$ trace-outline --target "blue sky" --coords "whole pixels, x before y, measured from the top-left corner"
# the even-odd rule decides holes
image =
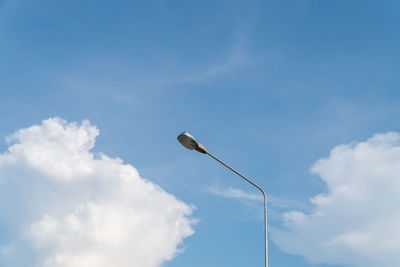
[[[338,145],[363,142],[375,134],[400,131],[397,120],[400,115],[399,101],[400,23],[398,16],[400,5],[397,1],[225,1],[104,1],[0,0],[0,121],[1,151],[8,150],[5,137],[22,128],[26,128],[52,117],[60,117],[70,122],[88,120],[100,129],[93,151],[119,158],[135,167],[140,174],[184,202],[196,206],[192,216],[199,221],[193,226],[194,234],[183,241],[184,252],[162,266],[263,266],[263,246],[262,201],[225,197],[210,189],[235,188],[249,194],[259,193],[232,173],[203,155],[185,150],[176,142],[176,136],[183,130],[189,131],[212,152],[263,187],[270,198],[269,223],[272,229],[285,229],[283,213],[296,210],[309,214],[315,206],[308,200],[318,194],[330,192],[322,171],[310,172],[311,168],[319,159],[328,157],[331,150]],[[312,262],[304,258],[305,251],[294,255],[270,240],[270,266],[350,266],[359,264],[357,250],[343,264],[329,257]],[[6,242],[6,233],[0,222],[0,244]]]

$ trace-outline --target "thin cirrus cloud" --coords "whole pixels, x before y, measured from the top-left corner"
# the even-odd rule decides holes
[[[224,187],[219,185],[217,186],[212,186],[207,188],[206,191],[211,194],[227,198],[237,199],[243,201],[263,202],[263,197],[260,191],[254,188],[255,193],[242,190],[241,189],[228,186]],[[271,195],[267,192],[268,206],[278,209],[287,209],[295,207],[309,209],[309,205],[302,203],[298,201],[283,197]]]
[[[273,229],[272,238],[279,247],[286,252],[303,256],[309,260],[317,263],[340,264],[351,266],[376,267],[380,266],[395,267],[400,266],[400,204],[400,133],[393,132],[378,134],[364,142],[336,146],[327,158],[320,159],[312,166],[312,173],[319,175],[326,185],[326,192],[319,194],[312,198],[311,202],[314,206],[312,212],[306,213],[296,210],[285,213],[283,217],[286,229]]]
[[[231,198],[245,200],[259,201],[263,200],[263,199],[262,195],[251,193],[246,192],[240,189],[236,188],[229,187],[223,188],[219,186],[214,186],[212,187],[208,187],[206,191],[209,193],[220,196],[228,198]]]
[[[110,158],[103,154],[91,153],[100,130],[85,120],[81,124],[69,123],[59,118],[51,118],[31,127],[17,131],[8,139],[9,147],[0,157],[0,266],[81,267],[126,267],[130,266],[151,267],[159,266],[164,262],[170,260],[179,252],[183,239],[194,233],[191,215],[194,208],[178,200],[153,183],[142,178],[134,167],[117,158]]]
[[[184,78],[177,79],[173,82],[184,83],[198,83],[207,82],[216,78],[234,73],[239,70],[250,66],[252,61],[250,56],[245,48],[245,43],[246,39],[243,33],[239,32],[236,41],[232,46],[227,48],[228,52],[224,57],[200,70],[182,77]]]

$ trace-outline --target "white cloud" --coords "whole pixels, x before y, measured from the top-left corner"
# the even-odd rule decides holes
[[[0,265],[14,266],[67,267],[154,267],[174,257],[179,251],[183,239],[193,234],[191,214],[194,208],[178,200],[153,183],[140,177],[136,169],[117,158],[110,158],[103,154],[95,155],[90,151],[94,146],[99,131],[86,120],[80,124],[67,122],[58,118],[44,120],[41,125],[20,130],[8,138],[9,146],[8,151],[0,155]]]
[[[299,211],[292,211],[284,214],[284,220],[287,230],[273,230],[272,238],[285,252],[302,255],[311,261],[320,263],[343,264],[352,266],[375,267],[380,266],[395,267],[400,266],[400,200],[400,133],[391,132],[384,134],[377,134],[365,142],[347,145],[341,145],[334,148],[328,157],[317,161],[312,168],[312,173],[319,175],[326,184],[327,188],[326,192],[315,196],[310,200],[315,207],[309,215]]]

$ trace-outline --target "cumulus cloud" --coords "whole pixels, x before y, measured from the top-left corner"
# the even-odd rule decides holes
[[[400,200],[400,133],[391,132],[384,134],[377,134],[364,142],[336,146],[327,158],[321,159],[312,166],[312,173],[319,175],[326,184],[326,192],[317,195],[310,200],[315,209],[308,215],[300,211],[292,211],[284,214],[285,230],[274,230],[271,236],[281,249],[289,253],[301,255],[311,261],[319,263],[344,264],[351,266],[376,267],[380,266],[395,267],[400,266]]]
[[[9,147],[7,151],[0,155],[0,266],[53,267],[155,267],[172,258],[179,252],[183,239],[193,234],[191,214],[194,208],[182,202],[153,183],[140,177],[139,173],[133,166],[123,163],[121,159],[108,157],[103,154],[94,154],[91,150],[100,131],[87,121],[80,123],[69,123],[56,117],[42,122],[42,124],[19,130],[8,138]]]

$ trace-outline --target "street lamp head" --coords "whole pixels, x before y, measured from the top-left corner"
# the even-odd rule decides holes
[[[206,154],[207,152],[204,146],[197,142],[197,141],[192,135],[187,132],[182,132],[177,138],[180,143],[186,148],[190,150],[196,150],[201,153]]]
[[[180,143],[185,147],[190,150],[196,149],[198,147],[198,143],[194,137],[190,134],[187,132],[182,132],[177,138]]]

